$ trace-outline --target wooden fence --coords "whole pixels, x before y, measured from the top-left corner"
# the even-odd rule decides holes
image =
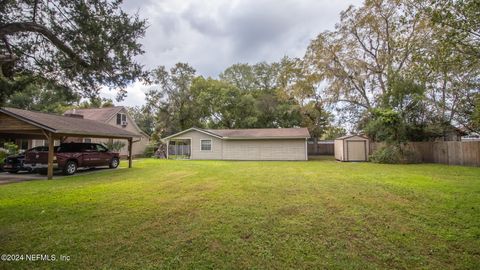
[[[472,142],[447,141],[443,142],[410,142],[405,146],[414,153],[417,160],[415,161],[426,163],[439,163],[453,165],[480,166],[480,142],[478,141]],[[374,152],[385,144],[381,143],[370,143],[370,154],[374,153]]]
[[[318,141],[315,145],[315,141],[310,141],[307,147],[308,155],[334,155],[334,142],[332,141]]]

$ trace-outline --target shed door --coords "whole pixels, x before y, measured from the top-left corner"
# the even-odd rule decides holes
[[[354,140],[348,141],[347,139],[347,160],[350,161],[365,161],[367,160],[366,153],[366,141],[360,140]]]

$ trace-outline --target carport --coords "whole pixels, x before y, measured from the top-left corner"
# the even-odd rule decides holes
[[[47,179],[53,179],[54,141],[57,140],[63,141],[69,137],[85,137],[115,139],[123,139],[128,140],[128,167],[132,168],[132,149],[133,139],[139,136],[123,129],[96,121],[92,120],[63,116],[53,114],[10,108],[0,108],[0,138],[37,139],[48,141],[48,162]]]

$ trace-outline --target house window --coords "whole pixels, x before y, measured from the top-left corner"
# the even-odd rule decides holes
[[[91,138],[84,138],[83,142],[86,143],[91,143],[92,142]]]
[[[126,114],[119,113],[118,115],[117,113],[117,125],[123,125],[127,122],[127,118]]]
[[[212,140],[200,140],[201,146],[201,151],[211,151],[212,149]]]
[[[20,141],[19,146],[19,150],[27,150],[29,148],[29,144],[28,140],[24,139],[23,139],[21,140]]]

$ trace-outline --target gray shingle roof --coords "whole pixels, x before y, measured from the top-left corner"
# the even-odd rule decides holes
[[[106,122],[108,121],[120,111],[125,107],[122,106],[117,106],[115,107],[99,108],[81,109],[69,110],[64,113],[65,114],[76,114],[83,115],[84,119],[88,119],[102,122]]]
[[[259,128],[257,129],[206,129],[206,131],[216,134],[224,138],[278,138],[309,138],[310,136],[307,128]]]
[[[31,111],[12,108],[1,108],[0,111],[6,114],[14,117],[38,127],[48,130],[54,133],[63,134],[94,136],[100,136],[120,138],[130,138],[137,137],[140,135],[97,121],[93,120],[68,117],[54,114]]]
[[[212,136],[218,137],[222,139],[277,139],[300,138],[310,138],[309,132],[307,128],[276,128],[242,129],[209,129],[191,128],[180,132],[164,138],[165,139],[172,138],[192,130],[194,130],[208,134]]]

